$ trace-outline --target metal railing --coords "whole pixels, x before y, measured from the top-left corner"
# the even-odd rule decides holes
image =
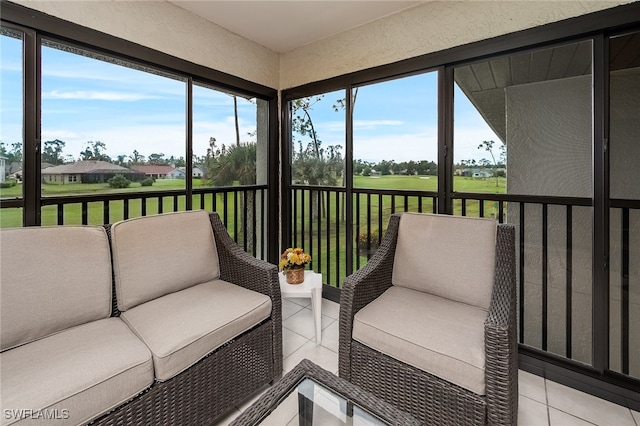
[[[576,305],[575,295],[583,290],[576,285],[591,287],[591,270],[585,271],[579,269],[592,262],[591,236],[593,231],[592,213],[593,203],[592,198],[513,195],[509,194],[455,193],[451,196],[454,215],[493,218],[502,224],[508,222],[516,225],[517,277],[518,292],[519,340],[523,344],[587,364],[591,362],[591,306]],[[362,267],[378,246],[391,214],[399,212],[438,212],[438,193],[432,192],[355,188],[351,190],[352,201],[353,235],[347,235],[346,188],[295,185],[291,187],[291,245],[303,247],[313,258],[311,268],[322,274],[325,285],[340,288],[346,276]],[[621,340],[622,372],[628,374],[630,336],[629,323],[629,258],[632,254],[629,245],[629,210],[640,208],[639,202],[612,200],[610,207],[620,209],[622,224],[620,239],[625,242],[620,250],[622,291],[621,310],[622,336]],[[376,237],[365,247],[358,247],[358,236],[372,234]],[[539,295],[532,299],[527,293],[535,285]],[[553,291],[562,293],[562,300],[553,299]],[[582,321],[582,314],[588,311],[588,321]],[[581,282],[584,274],[588,274],[588,283]],[[349,256],[353,262],[347,264]]]
[[[187,210],[187,195],[185,190],[162,191],[54,196],[41,198],[41,222],[42,226],[55,225],[101,225],[136,217]],[[268,250],[267,243],[267,230],[265,213],[267,212],[267,185],[262,185],[214,188],[195,188],[192,192],[192,208],[218,212],[230,235],[244,250],[256,257],[266,260]],[[0,203],[0,214],[8,214],[11,209],[23,209],[22,199],[2,199]]]
[[[353,199],[353,235],[347,235],[346,189],[338,187],[316,186],[293,186],[291,190],[291,234],[290,241],[293,246],[302,246],[312,257],[311,269],[322,274],[324,283],[333,287],[340,288],[345,277],[361,267],[373,253],[384,233],[384,229],[391,215],[398,212],[437,212],[437,193],[433,192],[394,190],[381,191],[373,189],[355,188],[351,191]],[[361,233],[368,235],[375,233],[376,239],[369,242],[366,247],[358,247],[356,237]],[[352,262],[348,265],[347,254],[350,250]]]
[[[640,278],[638,274],[640,259],[638,248],[632,245],[640,240],[638,229],[640,229],[640,200],[611,199],[610,203],[611,231],[610,237],[611,241],[611,279],[610,291],[613,292],[615,284],[619,284],[619,299],[610,296],[611,323],[619,323],[619,331],[610,330],[610,364],[612,369],[626,375],[631,375],[633,354],[637,355],[639,345],[638,332],[640,325],[637,320],[633,324],[631,318],[632,290],[631,285],[639,282]],[[618,225],[618,230],[613,227],[614,219]],[[635,365],[635,371],[639,371],[640,365]],[[636,296],[635,301],[637,310],[637,300]],[[616,268],[612,267],[616,261]]]

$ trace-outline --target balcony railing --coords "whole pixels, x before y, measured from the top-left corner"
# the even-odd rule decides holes
[[[519,298],[519,340],[526,345],[587,364],[591,364],[592,261],[593,203],[590,198],[533,196],[474,193],[452,193],[454,215],[493,218],[501,223],[507,222],[516,224],[517,275]],[[391,214],[398,212],[438,212],[437,193],[399,190],[352,189],[353,235],[347,235],[345,188],[298,186],[291,187],[291,243],[308,251],[313,259],[311,268],[322,274],[325,285],[340,288],[346,276],[363,266],[378,246]],[[620,327],[620,335],[611,351],[612,359],[621,359],[618,371],[629,375],[630,338],[630,260],[633,256],[631,230],[640,226],[640,216],[633,222],[632,210],[640,211],[640,201],[611,200],[612,215],[620,216],[620,230],[612,233],[611,238],[621,241],[613,256],[619,257],[620,298],[612,300]],[[367,250],[358,250],[359,234],[376,235],[374,240],[368,242]],[[349,266],[347,253],[351,253],[352,262]]]
[[[593,304],[591,267],[592,263],[593,204],[591,198],[549,197],[475,193],[452,193],[453,212],[457,215],[489,218],[516,224],[519,307],[519,341],[528,346],[587,364],[591,363],[592,312]],[[312,256],[312,269],[323,274],[324,284],[340,289],[346,276],[362,267],[378,246],[391,214],[399,212],[438,212],[438,193],[432,192],[354,188],[351,192],[352,226],[347,227],[346,200],[347,192],[344,188],[296,186],[291,189],[291,245],[304,247]],[[637,327],[630,317],[636,303],[631,289],[636,279],[636,265],[640,262],[636,229],[640,229],[640,201],[610,199],[610,369],[632,377],[637,366]],[[42,197],[42,225],[94,225],[159,213],[186,210],[186,190]],[[247,252],[266,260],[268,249],[266,214],[267,210],[267,186],[252,186],[193,189],[191,207],[218,212],[233,239]],[[1,215],[20,214],[22,199],[0,200]],[[361,234],[376,236],[359,249],[357,237]]]
[[[187,196],[185,190],[92,194],[45,197],[41,198],[41,225],[98,225],[111,223],[121,220],[137,217],[169,212],[183,211],[187,209],[186,202]],[[267,259],[267,230],[265,214],[267,210],[267,185],[214,188],[194,188],[191,203],[193,209],[198,208],[218,213],[233,239],[246,251],[259,258]],[[21,215],[22,199],[0,199],[0,215]]]

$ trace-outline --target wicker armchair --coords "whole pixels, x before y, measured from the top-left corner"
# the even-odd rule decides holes
[[[406,214],[392,216],[380,248],[365,267],[345,279],[340,306],[339,375],[418,418],[423,424],[452,425],[517,424],[518,381],[516,319],[515,263],[515,227],[488,220],[439,215]]]

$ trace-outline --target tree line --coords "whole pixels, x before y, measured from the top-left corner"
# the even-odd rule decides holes
[[[119,155],[113,158],[106,154],[107,150],[106,144],[100,141],[88,141],[77,157],[70,154],[64,155],[63,151],[66,145],[65,141],[58,139],[45,141],[42,146],[41,162],[53,165],[60,165],[73,163],[77,161],[103,161],[108,162],[122,166],[127,166],[148,164],[155,165],[171,165],[175,167],[186,167],[186,162],[183,156],[177,157],[172,155],[168,157],[163,153],[152,153],[147,156],[142,155],[135,148],[132,153],[128,155]],[[7,158],[7,163],[22,162],[22,142],[17,142],[9,144],[0,141],[0,155]]]

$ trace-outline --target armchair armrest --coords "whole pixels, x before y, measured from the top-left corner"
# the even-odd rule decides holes
[[[515,424],[517,420],[518,384],[518,353],[516,307],[515,231],[515,227],[511,225],[498,225],[496,248],[496,265],[495,280],[487,319],[484,323],[486,356],[485,374],[487,405],[488,410],[487,415],[488,423],[492,425],[506,425]]]
[[[274,344],[274,373],[276,379],[282,376],[282,308],[281,295],[277,267],[265,261],[260,260],[250,255],[240,248],[232,239],[217,213],[209,214],[217,248],[220,270],[220,279],[269,296],[272,302],[272,312]]]
[[[358,311],[378,297],[391,286],[400,215],[394,214],[390,219],[388,227],[380,246],[374,255],[365,266],[346,278],[341,293],[340,305],[339,332],[339,376],[351,380],[350,374],[351,340],[354,316]]]
[[[230,282],[266,295],[272,298],[280,295],[280,289],[276,266],[264,261],[258,259],[248,254],[237,245],[229,235],[224,225],[216,213],[210,213],[210,219],[214,234],[217,248],[220,268],[220,279]]]

